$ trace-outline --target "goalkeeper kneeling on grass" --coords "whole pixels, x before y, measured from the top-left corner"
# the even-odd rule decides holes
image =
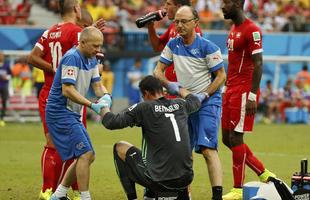
[[[184,98],[168,99],[164,98],[163,89],[160,80],[152,76],[147,76],[140,82],[139,87],[145,101],[134,105],[119,114],[113,114],[107,106],[101,109],[102,124],[108,129],[121,129],[126,127],[141,126],[142,128],[143,140],[142,151],[126,141],[122,141],[115,143],[113,152],[116,170],[120,179],[122,185],[129,200],[137,199],[135,187],[135,182],[147,188],[147,197],[155,198],[159,193],[166,192],[173,192],[178,199],[188,199],[188,192],[187,188],[193,179],[192,156],[187,123],[188,115],[198,110],[201,105],[201,101],[205,98],[204,94],[190,94],[186,89],[180,88],[179,95]]]

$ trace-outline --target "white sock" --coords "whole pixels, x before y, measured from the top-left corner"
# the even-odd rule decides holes
[[[81,200],[91,200],[90,192],[88,191],[85,191],[81,192]]]
[[[68,191],[69,187],[66,187],[60,184],[59,185],[56,190],[55,193],[54,193],[57,198],[64,197],[66,196]]]

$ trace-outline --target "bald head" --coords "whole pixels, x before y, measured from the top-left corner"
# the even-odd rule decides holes
[[[93,57],[98,53],[101,51],[101,47],[103,43],[103,36],[102,32],[98,29],[92,26],[91,26],[84,29],[83,30],[80,35],[80,39],[78,48],[79,48],[82,54],[89,58]]]
[[[193,7],[185,5],[186,6],[182,6],[177,10],[176,15],[180,15],[193,18],[197,20],[199,19],[199,16],[197,12]]]
[[[59,0],[59,4],[60,12],[61,16],[67,15],[68,14],[74,12],[76,7],[79,6],[79,1],[77,0]]]
[[[88,41],[100,39],[103,41],[103,36],[102,32],[98,29],[94,27],[91,26],[89,27],[84,28],[80,35],[80,41]]]
[[[77,25],[81,27],[81,28],[85,28],[92,25],[93,23],[93,19],[90,13],[84,8],[82,8],[81,11],[81,19],[77,21]]]

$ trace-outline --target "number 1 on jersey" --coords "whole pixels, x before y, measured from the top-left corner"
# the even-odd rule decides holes
[[[172,123],[172,124],[174,131],[176,139],[177,142],[181,141],[181,139],[178,126],[176,121],[175,118],[174,114],[170,113],[172,114],[165,113],[165,116],[170,119],[170,120]]]

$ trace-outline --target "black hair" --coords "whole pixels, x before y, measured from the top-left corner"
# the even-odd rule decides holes
[[[176,5],[179,4],[183,6],[186,5],[191,6],[191,1],[189,0],[174,0],[174,2]]]
[[[140,81],[139,86],[140,90],[143,95],[148,91],[151,95],[155,95],[157,93],[163,93],[163,88],[160,80],[159,79],[154,77],[154,76],[149,75],[145,77]]]

